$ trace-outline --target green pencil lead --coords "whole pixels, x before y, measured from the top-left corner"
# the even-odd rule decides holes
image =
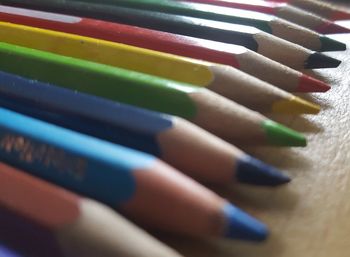
[[[268,142],[274,145],[285,146],[305,146],[307,145],[307,141],[305,137],[305,136],[294,130],[288,128],[280,124],[270,120],[268,120],[264,122],[262,126],[265,131]]]
[[[330,38],[325,36],[321,36],[320,39],[322,46],[320,50],[321,51],[342,51],[346,50],[346,44],[336,40]]]

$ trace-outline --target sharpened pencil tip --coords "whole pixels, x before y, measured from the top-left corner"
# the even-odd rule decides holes
[[[236,177],[237,181],[243,183],[254,185],[265,186],[276,186],[281,185],[287,183],[291,181],[290,177],[281,172],[275,168],[260,161],[250,156],[246,155],[246,156],[237,162]]]
[[[330,68],[334,68],[338,67],[341,63],[341,61],[336,59],[317,52],[314,52],[314,53],[310,55],[308,59],[306,61],[304,67],[307,69]]]
[[[228,203],[224,207],[224,212],[227,222],[225,237],[232,239],[236,239],[250,241],[263,241],[268,237],[269,233],[267,226],[261,222],[251,216],[238,208]]]
[[[347,47],[346,48],[346,44],[336,40],[330,38],[325,36],[321,36],[320,39],[321,43],[321,47],[320,51],[345,51]]]
[[[320,112],[320,106],[307,101],[293,95],[290,99],[277,101],[272,106],[272,112],[276,113],[297,114],[316,114]]]
[[[346,20],[350,19],[350,13],[348,12],[340,11],[341,10],[337,11],[334,11],[332,15],[329,19],[332,20]]]
[[[332,34],[345,33],[349,33],[350,31],[350,29],[343,26],[337,24],[333,22],[329,21],[322,24],[316,28],[315,27],[315,31],[316,31],[322,34]]]
[[[306,93],[311,92],[325,92],[331,89],[331,87],[327,84],[324,82],[303,74],[300,78],[299,80],[299,84],[297,90],[297,92],[302,92]]]
[[[301,134],[294,130],[288,128],[282,125],[271,120],[265,120],[262,125],[266,135],[267,139],[267,141],[271,144],[281,146],[305,146],[307,145],[307,141],[304,135]]]

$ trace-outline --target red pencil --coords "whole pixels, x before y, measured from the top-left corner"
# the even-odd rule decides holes
[[[290,92],[324,92],[331,88],[327,84],[278,63],[240,46],[190,37],[125,25],[97,20],[31,10],[4,6],[0,6],[0,21],[5,21],[25,25],[58,31],[92,37],[141,47],[198,59],[202,59],[213,62],[232,66]]]
[[[277,2],[288,3],[290,4],[306,10],[331,20],[345,20],[350,19],[350,12],[342,10],[332,5],[331,4],[313,0],[267,0],[271,2]]]
[[[304,10],[285,3],[279,3],[269,2],[261,0],[253,0],[249,1],[243,0],[184,0],[190,2],[202,3],[215,5],[227,7],[238,8],[247,10],[256,11],[277,16],[277,17],[282,18],[297,24],[308,28],[316,31],[323,34],[348,33],[350,32],[350,29],[339,25],[327,19],[321,17],[317,15]]]

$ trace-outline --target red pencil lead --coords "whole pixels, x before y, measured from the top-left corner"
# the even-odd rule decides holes
[[[311,77],[312,76],[303,75],[300,77],[299,84],[299,85],[297,89],[300,92],[306,92],[304,93],[311,92],[325,92],[332,88],[327,84],[324,82]]]
[[[318,32],[324,34],[331,34],[346,33],[350,33],[350,29],[345,27],[329,21],[330,22],[324,23],[320,25],[316,28],[314,29]]]
[[[331,16],[330,18],[329,16],[329,19],[334,20],[346,20],[350,19],[350,13],[348,12],[343,11],[339,10],[337,11],[335,11]]]

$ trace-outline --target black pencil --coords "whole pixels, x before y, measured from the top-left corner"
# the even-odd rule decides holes
[[[256,11],[237,9],[200,3],[192,3],[179,1],[163,0],[83,0],[86,2],[131,8],[141,10],[146,10],[172,14],[181,15],[210,20],[219,21],[250,26],[254,27],[278,37],[316,51],[341,51],[346,49],[346,44],[332,39],[326,36],[317,33],[307,28],[277,17]]]
[[[51,0],[0,0],[0,3],[18,6],[29,7],[42,10],[47,10],[90,17],[133,25],[179,34],[218,41],[228,43],[242,45],[267,57],[296,69],[330,68],[339,66],[340,61],[317,52],[312,51],[254,28],[241,25],[235,25],[228,23],[168,14],[150,11],[146,11],[114,6],[88,3],[76,1],[67,1],[63,0],[58,2]]]

